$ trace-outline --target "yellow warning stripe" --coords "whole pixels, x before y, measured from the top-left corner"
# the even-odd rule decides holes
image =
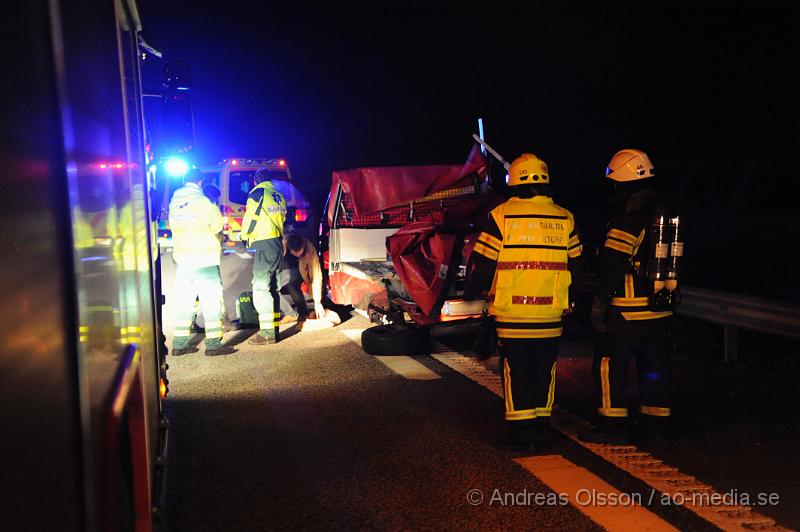
[[[600,365],[602,400],[602,407],[598,409],[598,413],[603,416],[610,417],[628,417],[628,408],[615,408],[611,406],[611,396],[609,373],[609,369],[610,357],[602,357]]]
[[[636,312],[622,312],[621,314],[625,320],[632,320],[632,321],[656,319],[666,317],[673,315],[673,311],[661,311],[657,312],[649,311],[638,311]]]
[[[477,242],[481,242],[498,250],[502,247],[502,241],[495,237],[483,231],[478,237]]]
[[[627,255],[633,255],[633,246],[620,242],[615,240],[607,239],[604,245],[605,247],[613,249],[621,252]]]
[[[627,297],[615,297],[611,299],[611,305],[621,307],[640,307],[649,305],[649,298],[645,297],[625,298]]]
[[[505,406],[507,415],[514,411],[512,393],[511,388],[511,384],[510,367],[506,358],[503,359],[504,365],[504,369],[503,367],[504,375],[503,382],[504,388]]]
[[[609,372],[609,357],[602,357],[600,365],[601,384],[602,404],[602,408],[606,409],[610,407],[610,395]]]
[[[651,416],[664,417],[669,417],[671,414],[671,409],[667,407],[659,407],[653,406],[641,405],[639,409],[641,413],[647,415]]]
[[[495,315],[495,322],[520,323],[559,323],[561,322],[560,318],[546,317],[533,317],[521,316],[499,315]]]
[[[636,255],[644,239],[645,233],[645,229],[642,229],[635,243],[632,255]]]
[[[624,279],[625,289],[625,298],[630,299],[634,298],[635,294],[634,283],[632,274],[626,274]]]
[[[545,409],[548,411],[546,415],[550,415],[553,406],[554,400],[555,389],[556,377],[556,362],[554,362],[552,366],[551,372],[551,376],[548,394],[548,398]]]
[[[631,247],[637,244],[637,237],[632,234],[628,233],[624,231],[612,228],[608,231],[607,236],[615,239],[620,240],[631,245]]]
[[[598,413],[603,416],[608,417],[628,417],[628,408],[598,408]]]
[[[509,329],[497,328],[498,337],[503,338],[552,338],[561,336],[563,328],[559,327],[560,328],[536,329]]]
[[[506,412],[505,417],[506,421],[519,421],[537,418],[537,409],[528,409],[512,412]]]
[[[499,252],[479,242],[477,242],[472,250],[484,256],[493,261],[496,261],[499,256]]]

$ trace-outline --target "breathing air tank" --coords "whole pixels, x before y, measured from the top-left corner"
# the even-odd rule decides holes
[[[650,295],[650,306],[653,311],[668,310],[679,302],[678,281],[680,274],[680,264],[683,254],[683,243],[681,239],[681,226],[679,216],[668,217],[663,214],[657,214],[650,229],[650,254],[647,271],[648,281],[651,288]]]

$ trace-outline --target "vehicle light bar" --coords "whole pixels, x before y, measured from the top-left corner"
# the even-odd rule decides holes
[[[309,216],[309,210],[307,209],[296,209],[295,214],[295,222],[304,222],[308,220]]]

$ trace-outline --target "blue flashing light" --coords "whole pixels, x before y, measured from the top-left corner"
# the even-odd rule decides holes
[[[164,164],[164,168],[167,174],[172,177],[183,177],[187,173],[189,169],[189,165],[184,159],[177,157],[171,157],[166,160]]]

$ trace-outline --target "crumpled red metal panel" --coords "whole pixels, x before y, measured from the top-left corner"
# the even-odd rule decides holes
[[[385,287],[380,281],[357,278],[342,272],[331,272],[329,277],[331,293],[331,298],[334,303],[342,305],[351,305],[362,310],[366,310],[367,306],[375,295],[380,293],[385,292]]]
[[[443,212],[435,213],[423,220],[408,224],[387,238],[387,248],[397,274],[406,290],[423,313],[430,318],[438,316],[447,293],[461,263],[466,261],[474,246],[474,241],[484,224],[489,212],[504,200],[501,196],[489,193],[467,196],[462,201]]]
[[[401,280],[405,289],[425,315],[437,314],[441,306],[440,297],[453,274],[450,270],[456,243],[456,233],[440,233],[445,218],[442,212],[428,220],[408,224],[387,239],[387,246],[393,262],[394,268]]]
[[[464,165],[397,166],[391,167],[366,167],[334,172],[330,197],[332,201],[337,197],[338,188],[342,187],[345,193],[352,197],[355,215],[361,216],[414,201],[459,184],[471,181],[473,173],[481,178],[485,176],[487,162],[475,143]],[[335,210],[332,205],[328,210],[329,224],[333,223],[333,214]]]

